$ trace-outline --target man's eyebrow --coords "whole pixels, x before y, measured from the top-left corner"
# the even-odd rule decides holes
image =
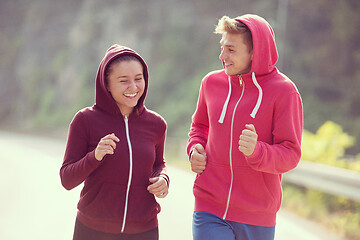
[[[219,40],[221,41],[219,42],[221,46],[230,47],[234,47],[234,45],[232,44],[224,44],[224,41],[223,40]]]
[[[220,44],[222,47],[234,47],[234,45],[230,44],[223,44],[221,41]]]

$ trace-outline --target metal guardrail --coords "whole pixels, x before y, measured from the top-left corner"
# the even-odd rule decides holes
[[[283,181],[302,186],[318,190],[330,194],[340,196],[356,201],[360,201],[360,172],[357,172],[345,169],[334,167],[327,165],[301,160],[298,166],[294,169],[284,174],[283,175]]]

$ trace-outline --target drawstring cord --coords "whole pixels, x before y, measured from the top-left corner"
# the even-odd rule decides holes
[[[258,111],[260,107],[262,100],[263,95],[263,91],[261,87],[258,83],[254,72],[252,72],[252,80],[259,92],[258,98],[255,106],[251,114],[249,115],[253,118],[255,118]],[[228,77],[229,83],[229,87],[228,94],[221,113],[220,117],[218,121],[219,123],[223,123],[227,109],[228,104],[230,99],[231,93],[231,81],[230,76]]]
[[[230,98],[231,94],[231,80],[230,76],[228,76],[229,86],[228,95],[225,102],[223,106],[222,112],[218,121],[219,123],[223,123],[227,108]]]
[[[257,88],[259,92],[258,99],[256,104],[251,114],[249,115],[253,118],[255,118],[256,115],[261,104],[263,93],[261,86],[259,85],[256,79],[255,74],[256,73],[252,72],[252,79],[254,84]]]

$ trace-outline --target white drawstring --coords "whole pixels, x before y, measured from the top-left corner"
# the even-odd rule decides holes
[[[254,84],[257,88],[259,92],[258,98],[255,106],[251,114],[249,115],[254,119],[260,107],[262,101],[263,93],[261,86],[258,83],[254,72],[252,72],[252,80]],[[228,77],[229,83],[229,87],[228,94],[221,113],[220,117],[218,121],[219,123],[223,123],[227,109],[228,104],[230,99],[231,93],[231,81],[230,76]]]
[[[260,107],[262,99],[263,93],[261,86],[259,85],[256,79],[255,74],[256,73],[252,72],[252,79],[254,84],[258,89],[259,93],[258,97],[257,102],[251,114],[249,115],[253,118],[255,118],[256,115]]]
[[[227,108],[230,98],[231,94],[231,81],[230,76],[228,76],[229,84],[228,96],[227,97],[225,102],[223,106],[222,112],[218,121],[219,123],[223,123]]]

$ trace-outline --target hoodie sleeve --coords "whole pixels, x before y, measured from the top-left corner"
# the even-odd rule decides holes
[[[167,181],[168,184],[168,186],[170,181],[167,171],[164,158],[164,153],[166,134],[166,124],[163,120],[162,124],[162,128],[163,130],[160,135],[159,140],[155,147],[156,148],[155,151],[156,156],[155,157],[155,164],[154,162],[152,177],[161,176]]]
[[[101,163],[100,161],[96,160],[95,155],[95,150],[88,152],[87,133],[87,125],[83,115],[81,112],[78,112],[70,124],[67,143],[65,151],[64,160],[62,166],[60,170],[60,175],[62,184],[67,190],[71,190],[82,183]]]
[[[209,122],[207,110],[207,106],[205,96],[205,78],[202,82],[199,93],[199,96],[196,110],[192,117],[192,122],[189,134],[189,136],[187,148],[187,153],[190,157],[190,155],[195,145],[199,143],[200,144],[205,148],[206,147],[209,129]]]
[[[302,103],[301,98],[298,92],[292,93],[278,100],[275,106],[273,128],[273,144],[269,144],[258,140],[254,153],[250,156],[246,158],[250,166],[255,170],[275,174],[280,174],[288,171],[296,167],[301,157],[301,142],[303,123]]]

